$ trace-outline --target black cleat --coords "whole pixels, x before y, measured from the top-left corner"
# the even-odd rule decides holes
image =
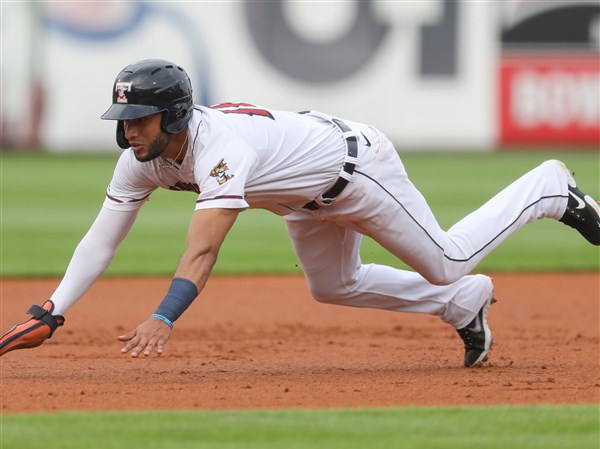
[[[568,189],[569,196],[566,210],[563,216],[559,221],[575,229],[587,240],[594,245],[600,245],[600,207],[594,199],[580,191],[574,183],[569,182]]]
[[[487,361],[489,352],[493,343],[491,332],[487,320],[487,315],[492,304],[496,301],[492,294],[486,301],[474,319],[465,327],[461,329],[456,330],[463,341],[465,350],[464,363],[464,367],[472,367],[482,362]]]

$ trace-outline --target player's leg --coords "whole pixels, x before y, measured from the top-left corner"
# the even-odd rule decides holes
[[[354,179],[331,208],[322,210],[323,219],[353,220],[357,230],[371,237],[421,274],[432,283],[439,284],[451,283],[471,272],[479,262],[510,235],[525,224],[543,217],[561,218],[565,212],[568,195],[568,172],[559,161],[548,161],[523,176],[498,194],[481,207],[460,221],[446,232],[441,229],[425,199],[408,178],[405,170],[391,143],[380,133],[378,153],[374,153],[362,160]]]
[[[362,236],[357,232],[332,222],[321,221],[309,212],[298,212],[286,217],[286,224],[296,253],[303,268],[309,289],[316,300],[329,303],[355,307],[375,308],[394,311],[424,313],[437,316],[457,329],[465,327],[481,309],[484,303],[491,298],[493,289],[491,279],[482,275],[465,276],[456,282],[446,286],[437,286],[430,283],[417,273],[376,264],[362,264],[359,251]]]

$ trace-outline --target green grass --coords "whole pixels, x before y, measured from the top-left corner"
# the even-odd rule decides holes
[[[134,449],[138,448],[149,449],[276,449],[449,449],[473,447],[480,449],[597,449],[599,444],[598,407],[590,405],[561,407],[551,406],[419,408],[363,409],[339,410],[231,411],[216,412],[194,411],[111,413],[61,413],[32,415],[3,415],[1,449]]]
[[[260,449],[283,448],[371,449],[386,448],[451,449],[464,447],[530,449],[596,449],[599,445],[599,410],[597,405],[583,406],[545,406],[326,410],[248,411],[203,412],[199,411],[104,413],[1,414],[0,449],[28,449],[195,448]],[[117,156],[56,156],[40,154],[5,153],[1,154],[0,237],[0,275],[5,276],[61,276],[77,243],[87,231],[101,205]],[[598,152],[557,151],[551,152],[519,152],[484,154],[407,154],[402,157],[413,182],[423,192],[443,227],[449,227],[524,172],[549,158],[560,158],[577,173],[578,184],[595,197],[600,196]],[[158,191],[144,208],[109,271],[109,275],[172,274],[184,246],[186,229],[196,199],[194,194]],[[549,219],[528,226],[512,237],[478,267],[478,271],[527,270],[599,270],[598,249],[587,244],[577,233]],[[215,272],[220,273],[300,273],[281,218],[262,211],[245,211],[226,240]],[[363,261],[404,266],[372,242],[366,239],[363,246]]]
[[[3,276],[60,276],[64,271],[74,249],[93,221],[102,203],[106,186],[110,179],[118,155],[69,155],[26,154],[3,152],[1,159],[1,250],[0,271]],[[599,152],[555,151],[551,152],[447,153],[409,153],[402,156],[411,178],[427,199],[442,226],[446,228],[480,205],[521,174],[549,158],[560,158],[577,173],[578,182],[588,193],[599,197]],[[108,275],[156,275],[172,273],[184,248],[187,227],[195,202],[195,194],[163,191],[156,192],[142,210],[135,225],[108,271]],[[597,249],[588,244],[574,231],[552,220],[543,220],[528,226],[516,234],[479,265],[478,271],[546,270],[597,270],[600,266]],[[251,273],[300,273],[297,260],[292,250],[282,219],[265,211],[251,210],[243,213],[225,242],[214,273],[224,274]],[[362,252],[364,261],[404,267],[402,263],[370,240],[365,238]]]

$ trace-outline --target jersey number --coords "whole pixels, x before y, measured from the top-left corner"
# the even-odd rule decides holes
[[[274,120],[273,116],[269,111],[265,109],[261,109],[251,104],[245,103],[223,103],[219,104],[210,106],[210,108],[215,109],[227,114],[242,114],[252,116],[259,116],[269,118]]]

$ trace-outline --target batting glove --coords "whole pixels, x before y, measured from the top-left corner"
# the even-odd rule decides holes
[[[41,345],[46,339],[50,338],[58,327],[63,325],[65,320],[63,316],[59,315],[52,315],[55,306],[51,300],[47,300],[42,306],[36,305],[32,305],[27,313],[34,316],[27,321],[13,327],[0,338],[0,357],[13,350],[33,348]]]

